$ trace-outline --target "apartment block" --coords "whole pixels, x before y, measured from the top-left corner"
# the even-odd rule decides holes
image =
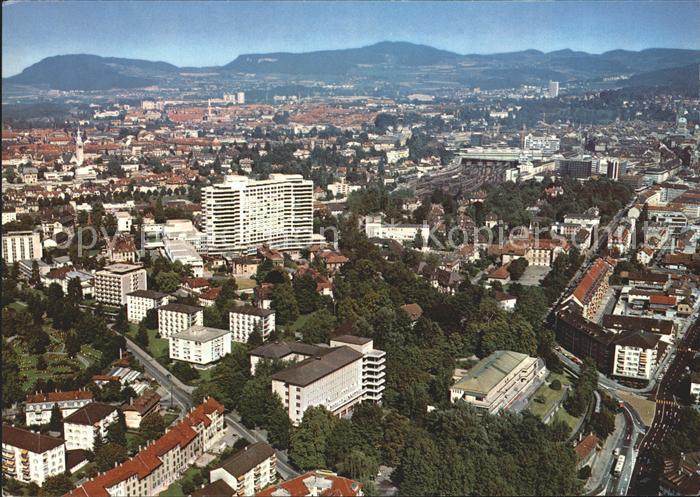
[[[46,424],[50,423],[51,413],[54,405],[57,404],[62,413],[64,419],[86,405],[92,402],[93,396],[92,392],[88,390],[78,390],[74,391],[64,391],[44,393],[37,393],[32,395],[28,395],[25,402],[25,408],[26,424],[29,426]]]
[[[40,236],[39,234],[31,231],[18,231],[12,232],[2,233],[2,260],[9,266],[21,260],[32,260],[41,259],[43,252]]]
[[[614,342],[613,368],[612,372],[614,376],[626,379],[647,381],[651,379],[665,348],[665,344],[660,341],[660,335],[640,331],[624,333],[622,337]]]
[[[106,440],[108,433],[107,429],[110,425],[118,420],[118,408],[112,405],[93,402],[83,407],[64,419],[64,434],[67,450],[84,449],[82,450],[93,451],[96,437],[99,435],[102,440]]]
[[[129,404],[123,406],[122,410],[124,414],[126,427],[130,429],[139,429],[142,420],[149,415],[160,411],[160,404],[161,396],[154,390],[147,390],[139,397],[131,400]]]
[[[185,415],[184,419],[168,431],[159,439],[144,448],[132,458],[118,466],[86,482],[69,493],[68,497],[134,497],[146,495],[157,495],[166,489],[174,482],[181,478],[183,473],[199,458],[206,452],[219,445],[225,431],[224,406],[212,398],[207,398],[204,402]]]
[[[276,481],[276,455],[274,449],[265,442],[257,442],[246,447],[240,452],[223,462],[220,467],[210,471],[210,484],[193,493],[193,497],[201,496],[224,495],[248,496],[255,495],[263,489]]]
[[[163,338],[168,338],[193,326],[203,326],[203,308],[198,306],[192,306],[175,303],[171,303],[158,308],[158,327],[159,335]]]
[[[256,328],[260,331],[263,340],[267,340],[272,332],[275,328],[275,312],[272,310],[249,306],[235,307],[229,313],[229,328],[232,334],[233,341],[243,343],[247,343],[250,336]]]
[[[208,254],[236,253],[252,255],[260,244],[266,243],[272,248],[280,250],[295,250],[308,247],[312,243],[313,225],[313,182],[298,175],[271,174],[269,179],[257,181],[244,176],[226,176],[224,182],[203,189],[203,212],[205,220]]]
[[[168,304],[168,295],[164,293],[148,290],[138,290],[127,294],[127,315],[129,322],[140,323],[146,316],[148,311]]]
[[[231,352],[231,331],[201,326],[191,326],[185,330],[174,334],[169,337],[169,357],[172,359],[188,362],[200,367],[210,365]]]
[[[368,238],[374,238],[394,240],[402,243],[406,242],[410,243],[415,241],[418,235],[422,241],[427,247],[430,231],[430,227],[426,224],[421,225],[415,224],[395,224],[383,223],[380,216],[367,216],[365,219],[365,233]]]
[[[94,282],[95,286],[95,297],[97,301],[106,304],[116,306],[127,305],[127,294],[131,293],[138,290],[147,290],[146,270],[142,266],[127,264],[113,264],[96,273]]]
[[[41,486],[47,478],[64,473],[66,469],[65,458],[65,444],[64,440],[51,437],[30,431],[3,424],[2,435],[2,473],[4,478],[12,478],[25,483],[33,482]]]
[[[570,299],[580,307],[582,316],[586,319],[590,320],[594,319],[600,308],[609,287],[609,278],[612,274],[614,268],[614,264],[613,260],[600,258],[596,260],[575,289]]]
[[[359,352],[363,355],[362,362],[362,378],[363,400],[369,400],[375,402],[381,402],[385,386],[386,352],[373,348],[373,340],[368,338],[351,335],[343,335],[333,338],[330,342],[330,347],[338,347],[347,346]]]

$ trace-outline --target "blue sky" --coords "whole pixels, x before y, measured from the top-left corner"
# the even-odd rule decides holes
[[[635,50],[653,47],[686,48],[700,49],[700,0],[689,1],[495,2],[306,2],[112,2],[23,2],[3,3],[2,66],[3,77],[10,76],[45,57],[70,53],[89,53],[98,55],[161,60],[182,66],[221,65],[243,53],[278,51],[303,51],[355,47],[385,40],[417,42],[461,53],[492,53],[533,48],[547,51],[568,48],[596,53],[618,48]]]

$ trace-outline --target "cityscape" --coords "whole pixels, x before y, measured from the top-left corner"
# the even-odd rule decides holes
[[[2,156],[2,496],[137,497],[520,495],[700,495],[700,30],[700,1],[662,2],[140,2],[8,2],[3,5]]]

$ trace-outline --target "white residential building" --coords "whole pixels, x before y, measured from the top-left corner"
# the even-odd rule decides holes
[[[191,326],[185,330],[174,334],[169,337],[169,358],[192,363],[196,366],[205,366],[214,363],[227,354],[231,353],[231,331],[201,326]]]
[[[489,414],[496,414],[502,410],[506,410],[529,389],[534,392],[537,383],[543,382],[547,374],[547,370],[542,359],[530,357],[525,354],[503,350],[499,350],[484,358],[475,365],[450,388],[450,398],[452,402],[464,401],[478,408],[487,410]]]
[[[173,335],[193,326],[203,326],[203,307],[185,305],[176,303],[172,303],[158,308],[158,330],[161,338],[168,338]]]
[[[62,413],[63,418],[65,418],[84,406],[92,402],[93,396],[92,392],[88,390],[77,390],[73,391],[64,391],[44,393],[38,393],[27,396],[25,404],[26,426],[47,424],[50,422],[51,412],[55,404],[57,404]]]
[[[138,290],[127,294],[127,316],[129,322],[140,323],[146,316],[148,311],[168,304],[168,295],[164,293],[148,290]]]
[[[118,420],[118,408],[112,405],[101,403],[90,403],[64,419],[64,434],[67,450],[84,449],[82,450],[93,451],[96,437],[99,435],[102,441],[107,440],[108,428],[110,425]]]
[[[338,347],[347,346],[359,352],[363,355],[362,364],[362,378],[363,400],[369,400],[375,402],[381,402],[385,386],[386,352],[378,349],[373,349],[373,340],[368,338],[351,335],[344,335],[333,338],[330,342],[330,347]]]
[[[249,306],[244,306],[240,307],[234,307],[229,313],[229,328],[232,334],[233,341],[243,343],[247,343],[250,336],[257,327],[259,330],[264,342],[268,339],[270,335],[275,328],[275,312],[272,310]]]
[[[127,304],[127,294],[131,293],[138,290],[145,290],[147,287],[146,270],[141,266],[128,264],[113,264],[96,273],[94,283],[96,301],[115,306],[121,306]]]
[[[29,260],[41,259],[43,252],[40,236],[38,232],[26,231],[11,232],[3,233],[2,238],[2,259],[8,266],[17,261],[31,259]]]
[[[660,359],[659,355],[660,335],[641,331],[636,331],[625,334],[619,339],[614,342],[613,371],[613,375],[621,378],[641,380],[647,381],[651,379],[652,375],[655,370]]]
[[[203,189],[203,212],[205,220],[208,254],[240,253],[252,254],[261,244],[266,243],[272,248],[282,250],[302,249],[312,244],[313,226],[313,182],[305,179],[300,175],[271,174],[268,180],[256,181],[243,176],[226,176],[225,181]]]
[[[524,150],[530,150],[542,152],[542,155],[546,156],[550,156],[559,151],[560,147],[560,139],[555,136],[537,136],[529,134],[524,138],[523,145]]]
[[[117,231],[121,233],[130,233],[132,225],[132,217],[130,213],[121,211],[114,214],[117,221]]]
[[[163,238],[163,249],[168,259],[174,263],[179,261],[184,266],[189,265],[192,269],[193,277],[203,277],[204,271],[204,263],[202,258],[198,253],[194,245],[184,240],[172,240],[168,238]]]
[[[388,224],[382,223],[380,216],[367,216],[365,219],[365,232],[368,238],[377,238],[394,240],[400,242],[412,242],[416,239],[416,235],[420,235],[424,245],[427,246],[430,232],[430,226],[426,223],[422,225],[410,224]]]
[[[349,414],[353,406],[363,400],[362,376],[363,372],[363,354],[349,347],[343,346],[319,351],[317,355],[304,360],[272,375],[272,391],[279,395],[292,423],[298,427],[307,408],[321,405],[335,415],[342,416]]]
[[[3,478],[11,478],[26,483],[34,482],[41,487],[47,478],[64,473],[66,469],[65,445],[64,440],[55,438],[3,424],[2,437],[2,472]]]
[[[690,384],[690,395],[694,397],[696,403],[700,403],[700,372],[691,373]]]
[[[276,481],[276,455],[274,449],[266,443],[258,442],[247,446],[230,458],[224,461],[220,467],[210,471],[210,484],[201,490],[206,495],[241,495],[252,496]]]
[[[334,198],[344,198],[348,196],[351,192],[355,191],[360,190],[361,187],[357,185],[351,185],[345,182],[345,178],[341,178],[339,182],[332,183],[327,186],[327,190],[333,194]]]

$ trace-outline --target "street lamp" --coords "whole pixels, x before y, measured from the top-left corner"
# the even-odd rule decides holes
[[[172,376],[171,374],[167,374],[167,378],[170,384],[170,408],[172,411],[173,407],[173,385]]]

